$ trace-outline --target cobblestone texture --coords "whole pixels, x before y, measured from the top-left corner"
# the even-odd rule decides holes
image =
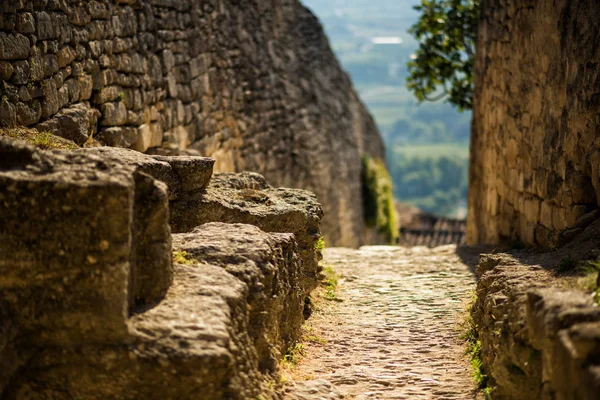
[[[313,318],[313,332],[326,340],[326,345],[308,347],[306,356],[296,371],[297,379],[324,379],[333,383],[345,399],[474,399],[474,387],[463,345],[457,337],[459,322],[470,292],[474,288],[475,278],[468,266],[457,255],[455,246],[446,246],[433,249],[372,246],[356,250],[336,248],[325,250],[324,261],[340,275],[337,296],[341,301],[330,301]]]

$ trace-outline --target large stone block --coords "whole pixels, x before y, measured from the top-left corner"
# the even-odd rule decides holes
[[[89,158],[79,154],[53,154],[40,152],[26,146],[0,140],[0,221],[0,299],[16,315],[22,338],[37,345],[46,344],[63,345],[69,343],[104,342],[121,338],[127,333],[127,296],[131,239],[130,226],[133,215],[134,183],[131,172],[121,168],[110,168],[98,158]]]
[[[272,188],[261,175],[253,173],[221,173],[214,176],[206,190],[197,192],[171,202],[171,226],[174,232],[187,232],[200,225],[210,222],[242,223],[254,225],[267,232],[293,233],[298,244],[301,257],[305,265],[303,287],[306,293],[316,287],[319,269],[318,262],[321,258],[321,254],[315,250],[315,244],[321,238],[319,223],[323,215],[321,207],[312,193],[296,189]]]
[[[11,307],[18,310],[19,322],[36,343],[55,343],[104,341],[123,335],[127,329],[126,319],[129,308],[136,304],[153,302],[164,296],[172,280],[167,186],[154,178],[125,157],[104,156],[102,150],[63,152],[42,152],[14,142],[2,141],[1,190],[3,223],[0,228],[2,256],[0,263],[5,270],[0,281],[1,293]],[[169,164],[155,160],[154,165],[172,171]],[[184,185],[176,173],[172,173],[175,182]]]
[[[304,320],[303,314],[305,294],[301,287],[305,266],[298,257],[297,246],[292,233],[265,233],[255,226],[239,224],[210,223],[194,228],[190,233],[173,234],[173,249],[187,253],[191,257],[220,267],[246,284],[248,290],[249,322],[248,329],[259,357],[261,370],[274,370],[278,362],[290,345],[298,339],[301,325]]]
[[[89,346],[65,351],[49,349],[40,353],[13,382],[6,394],[6,399],[46,398],[60,400],[73,399],[163,399],[194,398],[217,399],[253,399],[261,392],[256,370],[248,361],[256,356],[249,352],[250,344],[246,332],[246,305],[244,301],[247,290],[243,283],[219,267],[206,264],[191,265],[177,265],[173,288],[158,306],[133,317],[131,336],[125,341],[107,346]]]
[[[81,152],[98,155],[106,159],[126,164],[168,185],[169,199],[172,200],[201,191],[207,187],[212,175],[215,160],[207,157],[146,155],[133,150],[108,147],[99,147],[80,150]]]
[[[87,104],[79,103],[71,106],[63,108],[51,118],[35,126],[40,131],[46,131],[73,141],[81,146],[87,141],[94,131],[98,117],[98,111],[92,108]]]
[[[19,33],[12,33],[0,32],[0,60],[26,59],[30,53],[30,43],[27,37]]]

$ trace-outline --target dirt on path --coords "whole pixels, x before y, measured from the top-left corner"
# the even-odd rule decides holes
[[[445,246],[434,249],[372,246],[357,250],[336,248],[324,250],[324,264],[332,268],[339,276],[335,298],[321,300],[307,327],[313,341],[306,344],[305,355],[291,374],[298,390],[291,390],[287,399],[313,399],[475,399],[473,380],[464,345],[458,338],[460,321],[463,317],[466,303],[475,284],[474,274],[464,261],[472,262],[477,253],[472,252],[462,258],[457,255],[456,246]]]

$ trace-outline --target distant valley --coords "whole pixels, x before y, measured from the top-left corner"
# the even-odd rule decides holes
[[[405,86],[405,80],[408,73],[406,65],[418,45],[407,31],[419,16],[411,7],[419,2],[415,0],[302,0],[322,22],[335,52],[345,70],[350,74],[357,90],[376,120],[388,148],[388,164],[395,186],[395,195],[400,200],[417,206],[427,211],[442,215],[463,217],[466,209],[468,150],[471,116],[469,112],[459,113],[450,105],[443,102],[419,104]]]

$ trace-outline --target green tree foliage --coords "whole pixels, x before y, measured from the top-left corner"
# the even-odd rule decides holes
[[[472,108],[474,48],[480,0],[421,0],[421,4],[414,7],[421,14],[417,23],[413,25],[409,31],[419,43],[418,49],[408,64],[409,74],[407,81],[407,88],[412,91],[419,101],[436,101],[444,98],[453,105],[457,106],[460,111]]]
[[[398,226],[396,216],[393,194],[393,185],[389,174],[384,163],[379,159],[367,157],[363,157],[363,170],[362,177],[364,214],[368,226],[376,228],[379,233],[383,234],[390,243],[394,243],[398,235]]]
[[[432,151],[431,156],[410,156],[391,149],[388,155],[390,162],[390,172],[395,183],[394,195],[400,200],[417,206],[425,211],[444,216],[455,217],[460,205],[466,203],[466,198],[468,182],[468,160],[459,156],[453,157],[445,155],[437,155]]]

